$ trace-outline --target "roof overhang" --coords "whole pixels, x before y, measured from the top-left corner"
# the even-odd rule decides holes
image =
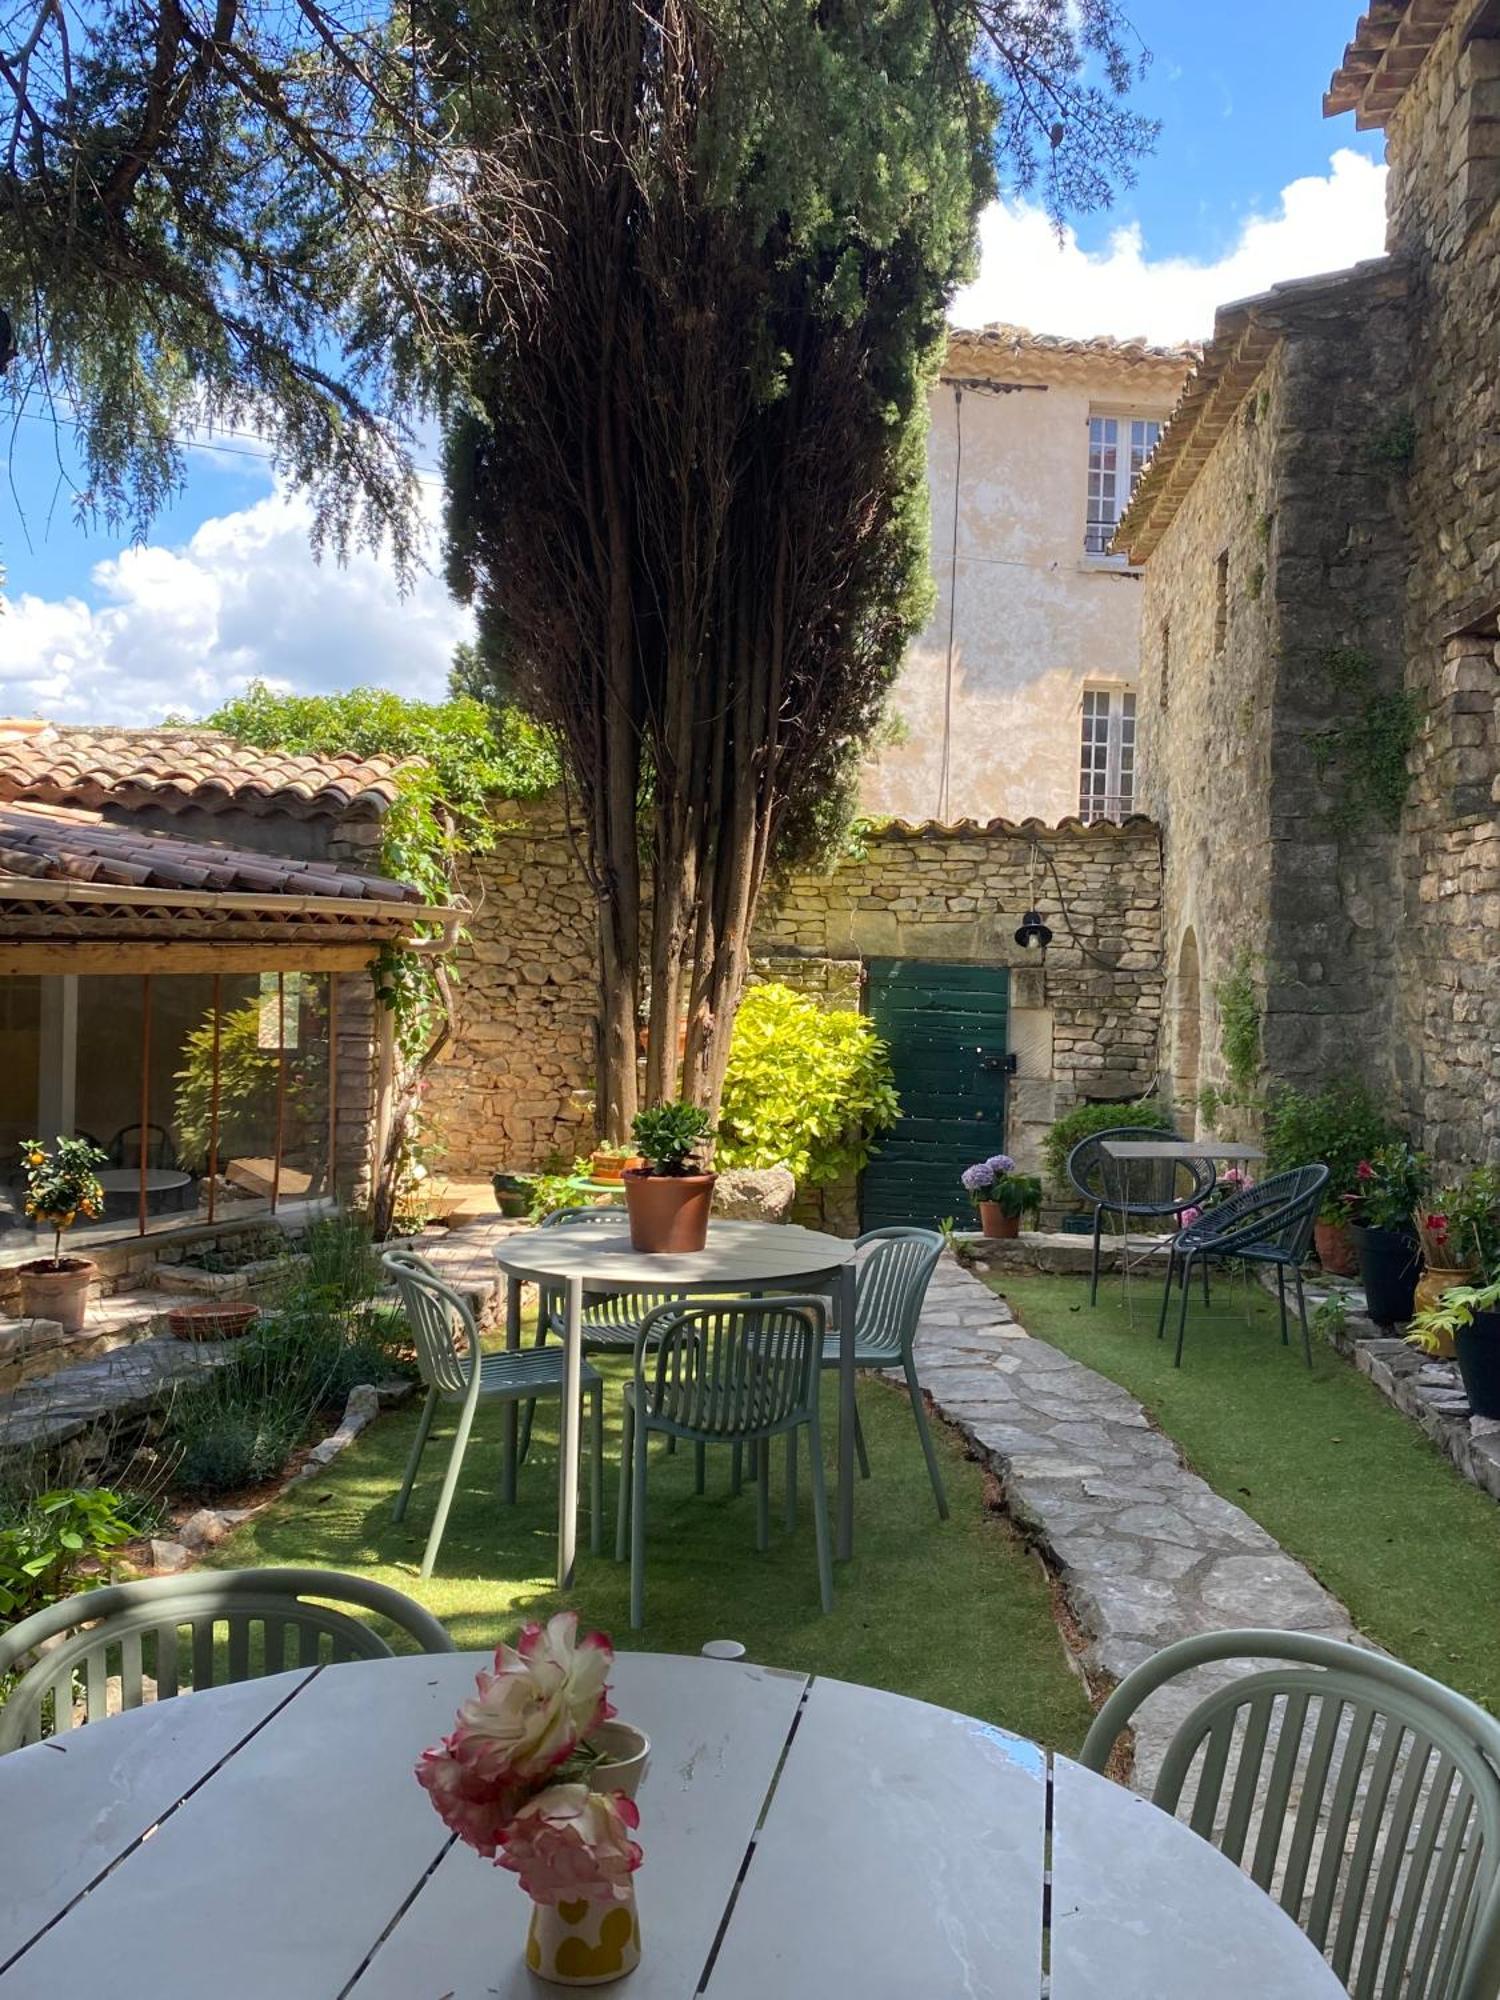
[[[1399,106],[1433,46],[1456,18],[1462,19],[1465,41],[1500,35],[1500,0],[1377,0],[1362,17],[1322,100],[1325,117],[1353,111],[1358,130],[1383,129]]]

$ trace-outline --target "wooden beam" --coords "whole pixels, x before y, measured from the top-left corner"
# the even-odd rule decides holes
[[[77,940],[7,942],[0,937],[0,976],[25,974],[240,973],[285,969],[305,971],[354,971],[370,966],[380,954],[380,941],[334,945],[305,943],[227,944],[134,940],[111,943]]]

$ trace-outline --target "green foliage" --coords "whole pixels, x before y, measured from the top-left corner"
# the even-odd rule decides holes
[[[1225,1102],[1216,1086],[1209,1083],[1200,1088],[1197,1101],[1198,1109],[1208,1131],[1217,1134],[1219,1121]]]
[[[1260,548],[1264,551],[1269,549],[1274,523],[1274,512],[1262,512],[1255,525],[1256,540]]]
[[[1267,574],[1266,564],[1262,561],[1255,564],[1248,574],[1246,585],[1247,594],[1251,600],[1258,600],[1262,594]]]
[[[774,982],[748,989],[736,1020],[722,1099],[717,1161],[727,1167],[788,1166],[800,1187],[824,1184],[859,1173],[900,1112],[887,1047],[868,1018],[852,1010],[826,1009],[806,995]]]
[[[1500,1275],[1500,1168],[1488,1165],[1475,1169],[1461,1181],[1435,1190],[1425,1200],[1418,1219],[1427,1265],[1474,1269],[1488,1277]]]
[[[642,1110],[636,1114],[632,1126],[632,1137],[648,1163],[650,1172],[663,1177],[679,1177],[696,1170],[691,1157],[698,1147],[713,1137],[713,1123],[702,1107],[683,1100],[671,1100]]]
[[[529,1192],[528,1217],[537,1220],[560,1209],[571,1209],[590,1205],[594,1197],[577,1183],[590,1177],[590,1158],[585,1156],[575,1159],[571,1167],[521,1176]]]
[[[1346,1211],[1350,1220],[1364,1226],[1408,1234],[1414,1233],[1414,1216],[1431,1185],[1431,1168],[1425,1156],[1414,1151],[1405,1141],[1395,1141],[1379,1148],[1356,1166],[1354,1192],[1346,1201]]]
[[[54,1232],[53,1259],[60,1259],[62,1233],[80,1219],[90,1220],[103,1215],[105,1193],[94,1169],[109,1157],[87,1139],[58,1137],[50,1151],[38,1137],[22,1141],[20,1151],[24,1180],[24,1213],[33,1220],[50,1225]]]
[[[1409,410],[1394,413],[1383,426],[1369,434],[1365,441],[1364,458],[1370,466],[1405,474],[1410,471],[1416,454],[1417,434],[1415,421]]]
[[[1314,1331],[1332,1344],[1346,1331],[1348,1317],[1348,1304],[1345,1295],[1340,1290],[1331,1293],[1320,1302],[1311,1315],[1311,1324]]]
[[[1430,1354],[1442,1353],[1453,1336],[1472,1327],[1477,1315],[1495,1313],[1500,1307],[1500,1279],[1481,1286],[1453,1286],[1444,1291],[1436,1303],[1415,1313],[1406,1338],[1411,1344]]]
[[[1000,1176],[975,1199],[995,1204],[1008,1217],[1038,1215],[1044,1190],[1040,1178],[1027,1174],[1012,1172]]]
[[[277,1051],[260,1047],[260,1004],[255,1000],[219,1018],[218,1148],[220,1161],[253,1150],[268,1130],[274,1109],[278,1064]],[[213,1127],[215,1017],[212,1010],[183,1041],[183,1066],[175,1072],[174,1122],[183,1163],[199,1172],[207,1167]]]
[[[1344,644],[1328,648],[1313,656],[1335,694],[1352,710],[1344,720],[1312,733],[1307,739],[1319,778],[1335,777],[1339,794],[1329,814],[1336,831],[1349,832],[1369,823],[1391,825],[1398,822],[1411,785],[1407,760],[1415,743],[1421,718],[1420,703],[1412,691],[1371,692],[1377,662],[1362,645]]]
[[[85,1563],[109,1554],[137,1533],[132,1507],[119,1493],[104,1487],[53,1489],[26,1497],[0,1493],[0,1619],[14,1623],[70,1594]]]
[[[1308,1164],[1326,1163],[1330,1170],[1321,1216],[1326,1222],[1348,1219],[1344,1197],[1355,1190],[1359,1163],[1399,1137],[1383,1107],[1366,1085],[1352,1078],[1338,1079],[1311,1094],[1285,1085],[1273,1091],[1266,1106],[1264,1126],[1268,1171],[1278,1172]]]
[[[1260,1007],[1254,981],[1251,955],[1247,949],[1240,952],[1231,971],[1215,985],[1214,992],[1219,1014],[1221,1052],[1231,1092],[1222,1094],[1222,1101],[1243,1104],[1251,1098],[1260,1071],[1261,1055]]]
[[[1171,1125],[1171,1120],[1163,1104],[1157,1098],[1138,1102],[1077,1105],[1051,1126],[1042,1145],[1048,1180],[1056,1192],[1071,1196],[1073,1192],[1066,1171],[1067,1159],[1073,1148],[1086,1136],[1112,1128],[1132,1126],[1165,1129]]]

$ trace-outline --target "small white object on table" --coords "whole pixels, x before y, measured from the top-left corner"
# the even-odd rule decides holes
[[[565,1376],[560,1429],[558,1581],[571,1587],[576,1553],[583,1301],[586,1293],[739,1294],[758,1290],[831,1294],[840,1335],[838,1467],[835,1552],[842,1559],[852,1555],[855,1446],[855,1245],[853,1241],[793,1225],[711,1220],[702,1252],[645,1255],[632,1248],[628,1231],[594,1224],[534,1230],[500,1240],[493,1253],[508,1280],[506,1325],[508,1346],[520,1345],[522,1285],[527,1281],[563,1286],[565,1301]],[[515,1407],[505,1414],[506,1496],[514,1498]]]
[[[1214,1849],[1144,1800],[1028,1742],[946,1709],[842,1682],[695,1658],[626,1654],[615,1661],[613,1700],[653,1741],[640,1799],[642,1964],[618,1989],[631,2000],[913,2000],[1040,2000],[1050,1823],[1051,2000],[1340,2000],[1344,1989],[1290,1918]],[[352,1662],[179,1697],[0,1758],[0,1823],[11,1829],[0,1896],[0,1986],[7,2000],[57,2000],[102,1992],[162,2000],[535,2000],[547,1991],[522,1964],[529,1903],[516,1881],[449,1836],[412,1775],[419,1751],[442,1736],[489,1654]]]

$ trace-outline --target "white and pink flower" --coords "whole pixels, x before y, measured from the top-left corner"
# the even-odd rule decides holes
[[[494,1670],[479,1673],[476,1694],[460,1705],[456,1734],[470,1759],[498,1781],[541,1778],[565,1761],[596,1726],[614,1713],[608,1701],[608,1676],[614,1657],[608,1637],[595,1632],[578,1639],[576,1612],[557,1613],[545,1626],[533,1623],[523,1628],[515,1648],[503,1644],[496,1650]]]
[[[498,1865],[517,1874],[524,1890],[538,1903],[551,1904],[569,1900],[624,1901],[630,1896],[632,1874],[642,1861],[642,1848],[630,1837],[640,1820],[635,1803],[623,1794],[597,1794],[581,1783],[553,1785],[536,1795],[516,1814],[507,1830]]]

